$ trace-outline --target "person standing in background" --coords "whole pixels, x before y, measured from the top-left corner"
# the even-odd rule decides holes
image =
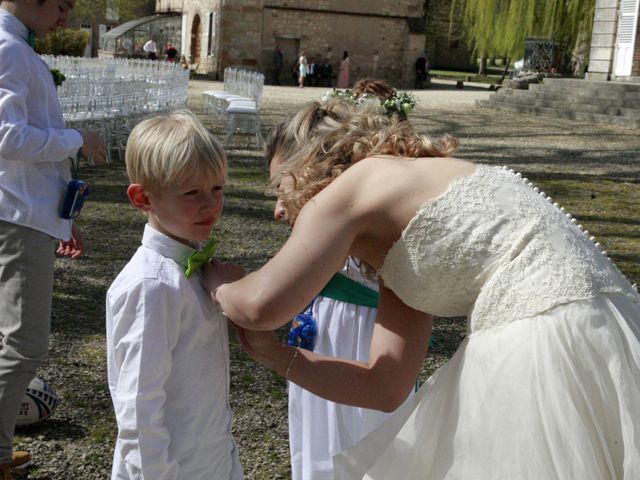
[[[334,76],[332,67],[328,59],[325,58],[319,67],[319,80],[322,86],[333,87],[333,80]]]
[[[273,53],[272,61],[273,65],[273,76],[272,83],[275,85],[280,85],[279,77],[283,67],[284,61],[283,53],[277,44]]]
[[[350,66],[350,61],[349,56],[347,51],[344,51],[343,55],[343,59],[341,61],[340,66],[337,83],[337,88],[348,88],[350,84],[349,74]]]
[[[416,76],[415,85],[415,89],[424,89],[424,84],[427,79],[428,67],[428,62],[425,52],[415,61],[415,72]]]
[[[13,451],[12,445],[16,420],[25,391],[48,353],[55,253],[55,243],[59,239],[57,254],[76,259],[85,251],[80,228],[71,220],[60,217],[59,207],[71,178],[69,159],[79,154],[92,158],[96,164],[105,163],[105,141],[98,133],[65,128],[59,98],[48,66],[33,49],[36,38],[43,38],[50,32],[66,24],[69,13],[75,5],[75,0],[0,0],[0,359],[0,480],[11,480],[13,469],[25,467],[32,462],[28,452]]]
[[[299,87],[302,88],[304,87],[304,82],[307,75],[308,70],[307,59],[304,51],[302,51],[299,58],[298,63],[299,73],[298,71],[299,76],[298,77]]]
[[[173,43],[167,43],[167,46],[164,53],[167,61],[173,63],[176,61],[177,53],[178,53],[176,48],[171,44]]]
[[[307,84],[312,87],[315,77],[316,79],[317,67],[318,67],[314,59],[315,58],[311,58],[308,64],[307,75]]]
[[[145,43],[143,47],[143,51],[147,54],[147,58],[150,60],[156,60],[157,58],[157,47],[155,41],[151,38]]]

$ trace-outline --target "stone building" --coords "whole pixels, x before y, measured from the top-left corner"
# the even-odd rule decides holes
[[[264,72],[268,81],[271,77],[273,52],[277,44],[284,53],[284,67],[280,81],[292,79],[292,70],[300,51],[304,51],[308,59],[328,60],[336,73],[344,51],[349,51],[352,81],[369,76],[386,79],[393,86],[406,88],[413,85],[415,60],[425,48],[423,12],[424,0],[260,0],[156,0],[156,13],[177,13],[182,15],[182,52],[188,58],[196,72],[220,79],[226,66],[239,66]]]
[[[587,76],[588,80],[599,80],[640,81],[640,22],[638,21],[640,5],[640,0],[597,0],[591,43],[590,57]]]

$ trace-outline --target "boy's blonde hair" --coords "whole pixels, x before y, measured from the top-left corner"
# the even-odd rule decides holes
[[[324,104],[317,102],[310,103],[277,127],[272,133],[266,147],[266,159],[269,164],[276,155],[283,164],[283,168],[273,180],[270,188],[281,200],[290,220],[294,221],[304,204],[352,165],[368,156],[385,155],[404,157],[447,157],[456,150],[459,142],[448,134],[437,140],[415,132],[409,122],[381,114],[377,106],[369,104],[361,108],[336,98]],[[276,189],[283,174],[293,178],[292,190],[282,192]]]
[[[178,110],[171,113],[148,118],[137,125],[132,131],[128,139],[125,156],[127,171],[130,182],[140,184],[150,193],[159,194],[164,188],[176,186],[194,175],[208,175],[225,177],[227,173],[227,157],[221,145],[190,110]]]

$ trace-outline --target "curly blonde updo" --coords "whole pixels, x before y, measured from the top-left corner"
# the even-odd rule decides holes
[[[383,100],[392,98],[396,92],[390,85],[383,80],[368,78],[359,80],[353,87],[352,91],[356,98],[366,95],[371,95]]]
[[[419,158],[424,157],[448,157],[456,150],[458,143],[454,137],[447,135],[436,141],[415,132],[409,122],[381,114],[376,105],[355,107],[336,98],[325,103],[313,102],[305,106],[297,113],[276,127],[267,143],[266,159],[269,164],[276,157],[283,165],[280,174],[273,179],[270,189],[281,199],[290,219],[294,221],[302,207],[350,166],[365,158],[378,155]],[[293,187],[288,191],[277,191],[282,175],[290,175],[293,180]]]

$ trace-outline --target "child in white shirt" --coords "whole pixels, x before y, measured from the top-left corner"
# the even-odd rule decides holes
[[[231,434],[232,415],[228,401],[229,379],[229,359],[227,321],[212,303],[202,284],[198,262],[189,260],[190,255],[201,249],[201,243],[207,240],[223,209],[223,187],[227,171],[226,157],[220,145],[191,112],[179,111],[170,114],[147,119],[134,128],[128,141],[126,152],[127,170],[131,183],[127,191],[131,204],[147,215],[148,219],[140,247],[109,288],[106,301],[108,373],[110,390],[118,424],[118,435],[113,459],[112,480],[136,479],[143,480],[237,480],[243,478],[237,448]],[[209,250],[210,241],[202,252]]]

